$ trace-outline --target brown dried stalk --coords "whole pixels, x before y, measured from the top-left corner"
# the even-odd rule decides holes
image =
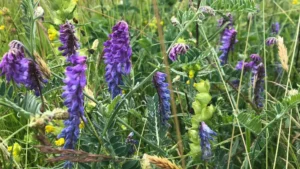
[[[161,169],[181,169],[178,166],[171,162],[167,159],[165,158],[161,158],[156,156],[152,156],[145,154],[143,156],[143,164],[142,164],[144,169],[150,169],[151,167],[150,168],[150,163],[154,164],[157,167]]]
[[[288,58],[287,49],[285,45],[284,44],[283,38],[279,36],[278,35],[277,42],[279,59],[284,70],[288,72]]]
[[[61,154],[59,155],[61,156],[48,159],[46,160],[49,162],[67,161],[76,162],[86,163],[87,162],[95,162],[110,161],[112,160],[116,162],[120,162],[121,160],[118,159],[118,160],[110,156],[102,155],[91,154],[83,151],[81,150],[63,149],[58,148],[54,148],[50,146],[34,146],[37,148],[43,153],[50,154]]]

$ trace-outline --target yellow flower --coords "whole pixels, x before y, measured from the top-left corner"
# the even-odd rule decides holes
[[[65,139],[63,138],[61,138],[57,140],[56,139],[55,144],[56,146],[60,146],[64,145],[65,141]]]
[[[45,128],[45,132],[47,133],[51,133],[55,131],[55,130],[54,126],[50,125],[46,125]]]
[[[55,26],[50,25],[49,29],[48,30],[48,36],[50,41],[52,41],[56,39],[58,35],[58,31],[53,27]]]
[[[5,28],[5,26],[4,25],[0,25],[0,30],[4,30]]]
[[[7,150],[9,151],[7,152],[11,152],[12,150],[12,146],[8,146]]]
[[[292,3],[293,4],[295,5],[298,4],[298,0],[293,0]]]
[[[188,84],[189,86],[190,82],[189,80],[185,82],[187,83],[185,84]]]
[[[79,125],[79,128],[82,129],[86,126],[85,125],[83,121],[81,121]]]
[[[189,73],[189,77],[190,79],[194,78],[195,72],[194,70],[190,70]]]
[[[77,4],[78,0],[72,0],[73,3]]]

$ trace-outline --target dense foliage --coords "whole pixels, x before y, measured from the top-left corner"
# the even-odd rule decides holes
[[[299,137],[300,117],[299,110],[300,96],[299,92],[300,36],[300,3],[296,0],[278,1],[264,0],[257,1],[249,0],[131,0],[1,0],[0,6],[0,168],[68,168],[97,169],[104,168],[142,169],[157,168],[168,169],[191,168],[243,169],[270,168],[300,168],[300,141]]]

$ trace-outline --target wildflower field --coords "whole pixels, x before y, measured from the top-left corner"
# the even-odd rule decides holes
[[[296,0],[103,0],[0,0],[0,169],[146,169],[300,169],[300,40],[300,1]]]

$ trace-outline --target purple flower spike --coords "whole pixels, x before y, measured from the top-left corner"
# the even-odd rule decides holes
[[[122,75],[127,75],[130,73],[131,67],[131,63],[130,59],[132,54],[132,50],[130,46],[130,40],[128,28],[128,24],[124,21],[119,21],[112,29],[113,32],[109,35],[110,40],[108,40],[103,44],[105,48],[104,49],[104,61],[106,65],[106,69],[105,67],[106,72],[105,77],[108,84],[109,90],[112,95],[112,99],[113,98],[122,93],[121,88],[118,86],[123,84],[122,79]]]
[[[201,126],[199,128],[199,135],[201,140],[202,158],[204,160],[209,160],[212,155],[210,142],[208,141],[213,140],[213,137],[211,136],[216,136],[217,134],[217,133],[210,129],[205,123],[206,122],[201,122]]]
[[[271,32],[272,34],[276,34],[276,36],[279,32],[280,28],[280,24],[277,22],[275,23],[273,23],[271,28]]]
[[[60,36],[59,38],[63,46],[59,47],[58,49],[61,51],[63,51],[62,55],[66,57],[67,57],[67,61],[72,63],[72,55],[76,55],[76,53],[80,46],[78,40],[75,36],[75,26],[70,23],[67,21],[66,23],[60,26]]]
[[[81,117],[85,122],[84,111],[84,102],[83,91],[86,84],[86,79],[85,72],[87,68],[86,65],[86,58],[84,57],[77,57],[79,58],[75,61],[76,65],[72,66],[68,66],[66,69],[66,79],[64,79],[64,83],[67,85],[63,87],[64,91],[62,95],[65,101],[64,100],[64,105],[68,107],[69,117],[69,119],[64,121],[65,127],[61,133],[58,137],[61,138],[65,138],[65,143],[64,148],[67,149],[74,149],[77,141],[79,137],[79,126]]]
[[[255,64],[255,65],[259,65],[257,64],[260,63],[262,61],[261,57],[257,54],[251,54],[250,57]]]
[[[173,61],[177,60],[178,55],[181,55],[186,54],[186,53],[189,48],[189,46],[183,43],[178,43],[174,45],[171,49],[169,54],[169,58]]]
[[[222,65],[226,64],[228,59],[229,52],[234,49],[233,48],[234,44],[237,43],[236,37],[237,33],[237,31],[233,28],[230,29],[226,28],[223,33],[221,41],[222,45],[220,48],[220,49],[222,52],[221,56],[219,57],[221,64]]]
[[[47,83],[47,81],[44,77],[40,70],[38,65],[32,60],[27,58],[25,58],[24,47],[22,43],[18,41],[14,40],[9,43],[10,48],[9,52],[6,53],[3,58],[0,64],[1,76],[5,75],[8,82],[12,80],[18,84],[18,85],[22,84],[24,85],[31,90],[34,90],[36,96],[39,96],[42,85],[42,83]]]
[[[159,109],[161,117],[162,124],[166,125],[164,126],[169,126],[168,121],[170,114],[170,92],[168,88],[168,83],[165,82],[166,78],[167,75],[163,73],[159,72],[156,72],[153,77],[153,82],[158,94],[159,102]]]
[[[58,138],[64,138],[65,140],[64,149],[74,149],[78,140],[80,131],[79,127],[81,120],[86,121],[84,114],[84,98],[83,91],[85,86],[87,82],[85,72],[87,68],[86,61],[86,57],[80,56],[77,50],[79,47],[79,43],[77,39],[74,34],[75,32],[74,26],[71,23],[67,22],[60,26],[60,39],[63,45],[58,49],[63,51],[63,55],[67,57],[67,62],[71,62],[71,66],[68,66],[65,73],[66,77],[64,80],[65,85],[63,88],[64,91],[62,95],[64,99],[64,104],[68,109],[69,115],[69,119],[65,120],[64,123],[65,127],[62,131],[58,136]],[[72,162],[66,160],[64,167],[67,168],[72,168]]]
[[[263,95],[264,89],[264,83],[265,71],[263,63],[260,63],[252,69],[252,73],[253,75],[252,77],[253,89],[254,87],[253,92],[254,97],[253,100],[257,107],[262,108],[263,106],[263,101],[264,99],[262,95]]]
[[[276,44],[277,44],[277,39],[274,37],[270,37],[266,39],[266,45],[269,46]]]

